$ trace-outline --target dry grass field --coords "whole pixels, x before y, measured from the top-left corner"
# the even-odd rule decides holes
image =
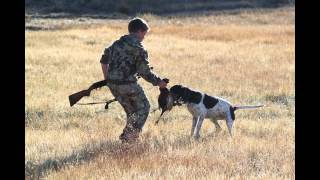
[[[141,136],[141,143],[128,147],[122,146],[118,138],[125,124],[125,114],[118,103],[111,104],[108,111],[104,111],[104,105],[80,106],[69,107],[68,95],[86,88],[92,83],[103,78],[99,62],[103,48],[127,32],[127,19],[100,20],[87,18],[77,19],[29,19],[28,23],[40,24],[47,26],[54,24],[55,28],[47,30],[25,31],[25,54],[26,60],[25,77],[26,100],[25,109],[25,160],[26,178],[65,179],[295,179],[295,40],[294,7],[287,8],[244,11],[237,13],[206,14],[163,16],[148,14],[140,14],[150,23],[151,31],[145,39],[144,44],[149,53],[150,63],[157,74],[170,79],[169,87],[179,84],[227,99],[234,104],[266,104],[264,108],[253,110],[237,110],[233,131],[234,137],[230,138],[224,121],[219,121],[223,131],[217,135],[214,125],[208,120],[204,122],[199,142],[190,138],[191,116],[184,107],[177,107],[163,116],[163,120],[157,126],[153,125],[159,115],[159,111],[149,115]],[[152,109],[157,107],[158,89],[140,78],[139,82],[143,87],[150,101]],[[93,92],[91,97],[84,98],[80,102],[90,102],[111,99],[112,96],[106,87]]]

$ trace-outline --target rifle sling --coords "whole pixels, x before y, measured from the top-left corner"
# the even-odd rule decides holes
[[[99,104],[103,104],[107,102],[92,102],[90,103],[77,103],[77,105],[88,105]]]
[[[113,99],[106,101],[102,102],[98,102],[84,103],[77,103],[77,105],[86,105],[99,104],[103,104],[107,103],[108,104],[118,100],[115,99]]]

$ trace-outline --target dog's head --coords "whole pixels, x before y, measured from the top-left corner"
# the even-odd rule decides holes
[[[162,111],[160,117],[164,112],[172,109],[174,107],[172,106],[181,105],[185,103],[190,102],[198,103],[201,99],[201,94],[197,92],[193,91],[188,88],[181,85],[175,85],[171,87],[170,90],[167,88],[160,88],[160,94],[158,97],[158,103],[159,107]]]
[[[162,111],[161,115],[160,116],[166,111],[170,110],[176,105],[181,105],[182,103],[182,97],[186,97],[185,96],[183,89],[184,87],[180,85],[176,85],[172,87],[171,86],[170,90],[167,88],[159,88],[160,92],[159,96],[158,97],[158,103],[159,107]]]
[[[175,106],[175,104],[193,103],[198,103],[201,101],[201,97],[202,97],[201,93],[183,86],[181,85],[175,85],[170,88],[170,94],[172,97]]]
[[[181,85],[175,85],[170,88],[170,94],[172,98],[174,103],[185,103],[187,98],[188,90],[189,89]]]

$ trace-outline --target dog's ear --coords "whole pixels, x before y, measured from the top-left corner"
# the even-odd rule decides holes
[[[189,93],[187,92],[191,91],[187,88],[181,85],[176,85],[174,86],[170,89],[170,93],[174,95],[174,100],[180,99],[185,102],[187,102],[189,97],[188,98]]]
[[[181,96],[183,92],[183,86],[181,85],[175,85],[170,88],[170,93]]]
[[[181,94],[180,96],[184,102],[190,102],[198,104],[201,100],[202,96],[201,93],[194,91],[186,87],[183,87],[182,85],[181,90]]]
[[[181,89],[180,95],[182,99],[184,102],[188,102],[190,97],[190,94],[191,92],[189,88],[185,87],[182,86]]]

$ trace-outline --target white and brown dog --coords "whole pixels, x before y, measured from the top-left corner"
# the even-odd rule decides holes
[[[209,118],[214,124],[218,132],[222,129],[216,120],[226,120],[226,122],[230,136],[232,137],[232,131],[233,121],[235,120],[235,116],[234,111],[240,109],[246,109],[262,107],[264,105],[246,106],[232,106],[231,103],[226,100],[219,97],[211,96],[201,92],[190,89],[181,85],[176,85],[170,88],[171,109],[172,108],[172,104],[186,104],[189,112],[193,115],[193,119],[191,131],[191,135],[196,139],[200,137],[199,133],[204,119]]]

